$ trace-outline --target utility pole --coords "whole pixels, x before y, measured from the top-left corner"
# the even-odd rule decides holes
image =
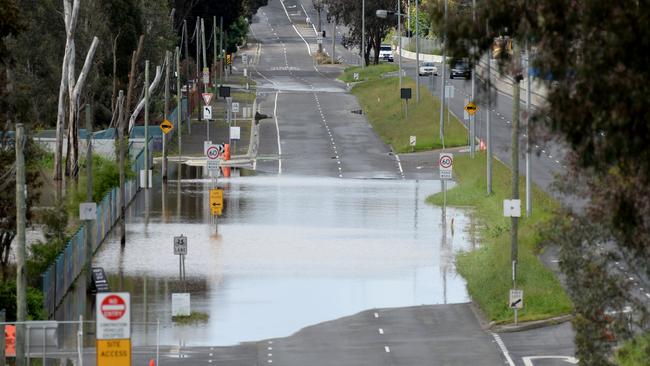
[[[176,46],[175,52],[175,56],[177,76],[177,107],[179,111],[181,108],[182,94],[180,86],[180,48]],[[178,139],[178,167],[177,165],[178,180],[180,183],[181,175],[181,167],[182,145],[182,136],[181,132],[182,130],[180,113],[177,113]],[[189,106],[189,99],[188,104]],[[189,88],[188,91],[189,94]]]
[[[189,84],[190,78],[189,57],[188,44],[189,43],[188,39],[187,24],[186,20],[183,21],[184,47],[186,63],[185,62],[186,76],[186,122],[188,130],[188,134],[191,134],[191,122],[190,99],[190,88]],[[182,92],[178,91],[179,98],[182,99]],[[177,75],[180,79],[180,71],[181,70],[177,69]],[[180,123],[178,125],[179,129],[178,130],[179,135],[181,134]]]
[[[525,174],[525,185],[526,195],[525,199],[526,203],[526,214],[528,218],[532,215],[532,201],[531,168],[530,136],[529,127],[530,123],[531,107],[531,64],[532,60],[531,53],[530,41],[526,40],[526,47],[527,62],[526,67],[526,117],[526,141],[525,164],[526,173]]]
[[[492,48],[492,44],[488,47],[487,56],[487,95],[486,128],[486,143],[487,155],[486,159],[487,163],[487,194],[490,195],[492,194],[492,153],[491,130],[491,83],[491,70]],[[488,36],[489,34],[489,24],[486,19],[486,29],[488,29]]]
[[[123,90],[120,90],[118,96],[118,139],[118,149],[119,179],[120,187],[118,197],[120,208],[119,214],[120,234],[120,243],[123,248],[126,242],[125,237],[126,230],[125,225],[125,141],[124,130],[125,118],[125,114],[123,106],[124,96]]]
[[[447,32],[447,24],[448,4],[448,0],[445,0],[444,7],[444,21],[443,44],[443,56],[441,64],[442,64],[441,83],[441,92],[440,125],[440,138],[443,149],[445,147],[444,138],[444,116],[446,97],[446,90],[445,86],[446,74],[446,66]]]
[[[470,157],[474,159],[476,154],[475,143],[476,136],[475,115],[473,114],[469,116],[469,122],[470,126],[469,130],[470,134]],[[473,104],[475,101],[475,86],[476,82],[475,73],[475,67],[471,71],[471,96],[470,100]],[[476,0],[472,0],[472,13],[473,25],[476,21],[476,14],[475,10],[476,6]],[[476,42],[473,42],[473,45],[471,54],[473,55],[476,50]]]
[[[366,65],[365,60],[365,0],[362,0],[362,17],[361,15],[362,21],[362,33],[361,38],[362,44],[361,42],[362,51],[361,49],[362,59],[362,68],[365,68]]]
[[[168,120],[169,116],[170,83],[171,59],[170,52],[166,50],[165,61],[166,68],[165,73],[165,80],[164,103],[164,120]],[[167,182],[168,174],[168,164],[166,144],[167,142],[167,134],[163,133],[162,136],[163,148],[162,171],[162,178],[163,184]],[[177,114],[181,113],[181,109],[177,109]]]
[[[202,62],[203,68],[204,70],[207,66],[206,44],[205,39],[205,30],[204,21],[201,17],[201,27],[200,25],[201,30],[200,35],[201,33],[202,56]],[[210,120],[206,119],[207,138],[206,140],[210,141],[209,127],[210,129]],[[206,86],[205,81],[201,75],[201,83],[203,92],[206,92]],[[199,106],[201,104],[199,99]],[[200,111],[199,114],[203,114]]]
[[[415,0],[416,24],[416,76],[415,74],[416,80],[416,102],[419,103],[420,97],[420,87],[419,66],[420,65],[419,58],[419,17],[418,19],[419,13],[419,0]]]
[[[144,100],[144,151],[144,188],[145,190],[149,189],[149,145],[148,140],[149,110],[149,101],[150,97],[149,86],[149,72],[150,64],[149,60],[145,60],[145,82],[144,87],[145,91]]]
[[[332,65],[334,65],[336,60],[335,55],[336,35],[336,20],[335,16],[332,20]]]
[[[219,72],[220,78],[220,86],[224,85],[223,84],[223,78],[222,76],[224,68],[223,59],[223,17],[220,17],[220,34],[219,53],[219,57],[221,62],[220,65],[220,74]]]
[[[402,51],[402,41],[401,20],[402,16],[401,9],[401,4],[402,0],[398,0],[397,5],[398,32],[398,50],[399,48],[398,57],[399,79],[399,87],[401,90],[402,86],[402,55],[401,57]]]
[[[213,77],[212,81],[213,85],[216,85],[216,74],[217,54],[217,36],[216,31],[217,33],[216,26],[217,28],[216,20],[216,16],[213,16],[213,64],[212,62],[213,68]]]
[[[521,58],[519,45],[515,41],[514,46],[514,63],[515,75],[513,75],[513,105],[512,130],[512,200],[519,200],[519,135],[520,113],[520,83],[522,78],[521,71]],[[516,288],[516,280],[518,253],[518,217],[511,217],[511,255],[513,278],[513,288]]]
[[[16,299],[17,303],[16,318],[17,322],[25,322],[27,313],[26,294],[26,238],[25,234],[26,222],[26,196],[25,173],[25,164],[24,155],[25,141],[24,126],[20,122],[15,125],[16,171],[16,267],[17,276],[16,283]],[[17,332],[16,337],[16,366],[25,366],[25,352],[26,338],[25,325],[19,323],[16,328]]]
[[[197,102],[197,112],[198,116],[197,117],[198,121],[202,121],[202,114],[200,106],[200,99],[201,99],[199,94],[201,93],[200,87],[201,83],[200,76],[200,40],[201,34],[200,36],[201,30],[200,24],[201,22],[201,18],[197,17],[195,27],[195,31],[196,57],[195,61],[196,65],[196,72]]]
[[[93,174],[92,170],[93,166],[92,139],[92,104],[86,104],[85,109],[87,141],[86,164],[86,202],[94,202],[93,197]],[[85,262],[87,279],[86,280],[87,284],[90,284],[91,280],[92,245],[93,220],[87,220],[85,223],[85,249],[86,255]]]

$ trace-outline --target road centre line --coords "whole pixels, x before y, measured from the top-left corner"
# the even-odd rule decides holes
[[[386,353],[390,353],[391,352],[389,347],[387,346],[384,347]]]
[[[378,329],[379,334],[383,335],[384,334],[384,330],[381,328]]]
[[[379,314],[376,312],[375,311],[374,316],[375,318],[379,318]]]

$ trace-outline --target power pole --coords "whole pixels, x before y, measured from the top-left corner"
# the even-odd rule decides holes
[[[216,85],[216,73],[217,53],[217,34],[216,26],[217,28],[216,20],[216,16],[213,16],[213,68],[213,73],[214,71],[212,82],[213,85]]]
[[[224,85],[223,84],[223,78],[222,76],[224,68],[223,59],[223,17],[220,17],[220,36],[219,53],[219,57],[221,62],[220,65],[220,74],[219,72],[220,78],[220,86]]]
[[[492,45],[489,45],[487,53],[487,95],[486,128],[486,143],[487,155],[486,159],[487,163],[487,194],[490,195],[492,194],[492,153],[491,130],[491,67],[492,49]],[[486,19],[486,29],[488,29],[488,22]],[[489,29],[488,34],[489,36]]]
[[[420,65],[419,58],[419,18],[418,20],[419,12],[419,0],[415,0],[416,24],[416,81],[416,102],[420,103],[419,102],[420,98],[420,87],[419,66]]]
[[[123,90],[120,90],[118,96],[118,137],[118,151],[119,177],[120,187],[118,196],[120,208],[119,214],[120,234],[120,243],[122,247],[126,245],[125,235],[126,231],[125,224],[125,140],[123,124],[125,123],[125,114],[123,106],[124,96]]]
[[[512,200],[519,200],[519,135],[520,113],[520,83],[522,78],[521,71],[521,61],[520,48],[517,43],[514,43],[514,60],[516,73],[513,77],[513,100],[512,133]],[[516,288],[517,259],[518,257],[518,217],[511,217],[511,255],[513,278],[513,288]]]
[[[189,57],[188,42],[187,23],[185,19],[183,23],[184,44],[184,48],[186,63],[185,61],[186,77],[186,122],[188,130],[188,134],[191,134],[191,122],[190,99],[190,91],[189,82],[190,78]],[[180,79],[180,70],[177,70],[178,76]],[[183,94],[179,92],[179,97]],[[180,126],[178,132],[181,133]]]
[[[182,95],[180,84],[180,51],[179,47],[176,47],[175,54],[176,67],[177,75],[177,107],[180,112],[181,107]],[[177,113],[178,140],[178,167],[177,165],[178,180],[180,183],[181,173],[181,165],[182,145],[182,141],[181,132],[182,130],[180,113]],[[189,99],[188,104],[189,106]],[[189,94],[189,88],[188,91]]]
[[[144,188],[146,191],[149,187],[149,148],[148,140],[149,110],[149,101],[150,97],[149,88],[149,72],[150,64],[149,60],[145,60],[145,82],[144,86],[145,90],[144,101],[145,101],[144,106],[144,158]]]
[[[22,322],[26,321],[27,306],[26,301],[26,244],[25,227],[26,229],[26,196],[25,173],[25,162],[24,157],[25,137],[23,124],[17,122],[15,131],[16,165],[16,265],[17,276],[16,283],[16,298],[17,303],[16,318],[17,322]],[[25,352],[26,338],[25,325],[19,323],[16,328],[16,366],[25,366]]]
[[[475,146],[476,133],[475,124],[475,115],[473,114],[469,116],[469,122],[470,126],[469,130],[470,134],[470,157],[474,158],[476,153]],[[471,71],[471,96],[470,100],[473,104],[475,101],[475,86],[476,82],[475,73],[475,67]],[[472,0],[472,15],[473,23],[477,22],[476,21],[476,14],[475,10],[476,6],[476,0]],[[476,51],[476,44],[477,43],[473,42],[472,56]]]
[[[398,57],[399,79],[399,87],[401,90],[402,86],[402,55],[401,57],[402,51],[402,38],[401,23],[401,19],[403,14],[401,14],[401,4],[402,0],[398,0],[397,5],[398,32],[398,50],[399,48]]]
[[[332,20],[332,65],[334,65],[336,60],[335,55],[336,35],[336,20],[335,16]]]
[[[361,49],[362,59],[362,68],[365,68],[366,64],[365,63],[365,0],[362,0],[362,17],[361,15],[362,21],[362,26],[361,45],[362,51]]]
[[[86,202],[94,202],[93,197],[93,174],[92,170],[93,164],[92,141],[92,104],[86,104],[85,109],[87,141],[86,164],[86,177],[87,183]],[[88,220],[85,222],[86,256],[85,260],[86,268],[87,283],[90,284],[91,280],[92,245],[93,220]]]
[[[532,215],[532,198],[531,169],[530,135],[529,129],[531,110],[531,74],[530,70],[531,62],[531,54],[530,41],[526,40],[526,53],[527,57],[526,70],[526,89],[527,87],[526,96],[526,141],[525,164],[526,173],[525,174],[525,187],[526,195],[525,199],[526,203],[526,214],[528,217]]]
[[[202,115],[200,105],[200,100],[201,98],[199,94],[201,93],[200,87],[201,83],[200,76],[200,45],[201,29],[200,25],[201,21],[201,18],[197,17],[196,22],[195,31],[196,57],[195,61],[196,65],[196,79],[197,93],[196,97],[197,103],[197,112],[198,116],[197,117],[198,121],[202,121]]]
[[[170,83],[171,59],[170,52],[166,50],[165,61],[166,66],[165,75],[165,80],[164,103],[164,120],[167,120],[169,117],[169,110],[170,88]],[[163,183],[167,183],[168,173],[168,164],[166,144],[167,142],[167,134],[163,132],[162,139],[163,145],[162,174],[162,179]],[[177,109],[177,114],[181,113],[181,109]]]
[[[446,74],[446,69],[447,29],[448,1],[449,0],[445,0],[444,7],[444,21],[443,44],[443,56],[441,64],[442,64],[441,83],[441,92],[440,125],[440,138],[443,149],[445,147],[444,138],[444,121],[446,94],[445,82]]]
[[[201,18],[201,34],[202,54],[203,68],[207,68],[207,58],[206,50],[205,29],[204,20],[205,19]],[[202,79],[203,90],[205,91],[205,84]]]

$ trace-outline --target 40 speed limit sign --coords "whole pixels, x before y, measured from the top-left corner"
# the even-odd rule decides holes
[[[449,153],[440,153],[439,158],[439,172],[441,180],[452,180],[453,162],[453,154]]]

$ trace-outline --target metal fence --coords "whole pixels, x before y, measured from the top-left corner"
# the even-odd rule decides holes
[[[65,248],[55,261],[42,275],[42,286],[44,297],[44,308],[48,317],[51,317],[62,300],[84,268],[86,256],[85,237],[87,229],[93,230],[91,243],[93,253],[95,252],[117,222],[119,215],[120,201],[119,203],[118,186],[111,189],[97,206],[97,220],[87,228],[84,222],[68,242]],[[136,174],[134,179],[125,182],[125,205],[129,204],[134,198],[140,186],[140,174]],[[142,148],[137,155],[132,165],[133,171],[137,173],[144,168],[144,148]],[[148,146],[150,152],[153,142],[150,138]]]

